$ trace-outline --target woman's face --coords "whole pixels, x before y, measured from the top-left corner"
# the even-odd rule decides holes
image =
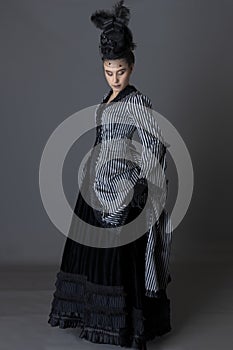
[[[117,94],[126,87],[129,83],[129,79],[134,65],[129,66],[127,62],[123,59],[115,59],[113,60],[104,60],[103,67],[104,65],[104,71],[106,79],[109,85],[112,89],[114,95]]]

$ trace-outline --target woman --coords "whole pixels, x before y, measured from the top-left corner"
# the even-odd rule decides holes
[[[96,137],[94,146],[82,173],[81,185],[74,212],[81,220],[71,224],[70,231],[65,244],[60,270],[57,274],[56,287],[48,322],[52,325],[62,328],[81,327],[80,337],[95,343],[103,343],[139,349],[146,349],[146,342],[171,331],[170,318],[170,302],[166,293],[167,284],[171,281],[169,270],[169,262],[171,239],[171,228],[169,216],[164,207],[167,185],[160,176],[158,162],[163,171],[166,169],[166,145],[151,110],[152,106],[150,99],[129,83],[135,61],[133,50],[136,46],[133,42],[132,34],[127,26],[130,18],[129,9],[123,5],[123,1],[118,1],[111,12],[101,10],[94,13],[91,17],[92,22],[102,30],[100,46],[105,77],[110,87],[104,96],[96,111]],[[79,238],[88,236],[91,227],[109,229],[112,237],[100,247],[79,243]],[[132,137],[136,130],[143,148],[140,155],[132,143]],[[136,222],[129,230],[127,224]]]

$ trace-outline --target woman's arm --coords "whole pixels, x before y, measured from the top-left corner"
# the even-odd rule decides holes
[[[173,230],[170,216],[164,207],[166,202],[167,197],[168,181],[165,177],[165,170],[167,166],[166,161],[166,150],[170,145],[165,142],[160,129],[152,112],[152,105],[150,100],[146,95],[134,95],[129,106],[129,111],[132,121],[135,125],[142,145],[141,157],[139,162],[140,168],[139,181],[145,181],[145,177],[150,182],[151,187],[148,191],[148,196],[151,200],[153,206],[152,211],[154,219],[152,229],[149,231],[146,252],[145,275],[146,295],[151,296],[160,289],[165,289],[171,280],[169,268],[169,262]]]
[[[141,157],[138,164],[140,168],[139,179],[140,184],[140,178],[143,183],[145,179],[152,185],[153,193],[152,197],[157,199],[159,198],[162,205],[165,205],[167,189],[167,181],[165,177],[165,170],[167,166],[166,161],[166,149],[169,144],[165,142],[160,128],[153,113],[151,100],[145,95],[141,94],[135,94],[129,102],[128,105],[128,111],[132,121],[135,126],[142,145]]]

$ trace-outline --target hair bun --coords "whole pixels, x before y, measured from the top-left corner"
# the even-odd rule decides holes
[[[128,25],[130,18],[130,9],[123,5],[124,0],[120,0],[113,7],[113,11],[103,10],[98,10],[94,12],[91,16],[91,20],[97,28],[104,30],[101,34],[99,47],[103,56],[107,58],[116,58],[120,55],[130,50],[134,50],[136,45],[133,41],[133,37],[131,32],[127,25]]]

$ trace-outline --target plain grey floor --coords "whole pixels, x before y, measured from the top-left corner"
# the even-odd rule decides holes
[[[173,279],[167,290],[168,296],[171,301],[171,313],[172,331],[160,338],[148,343],[148,350],[156,349],[161,350],[217,350],[221,349],[228,350],[233,349],[233,266],[232,262],[217,263],[205,262],[180,262],[171,264],[171,274]],[[0,349],[7,350],[32,350],[36,349],[57,350],[117,349],[122,347],[91,343],[79,338],[80,328],[72,329],[60,329],[56,327],[52,327],[47,323],[51,300],[55,285],[55,277],[58,267],[50,266],[1,266],[0,271],[1,282],[0,301],[1,306],[0,321]]]

